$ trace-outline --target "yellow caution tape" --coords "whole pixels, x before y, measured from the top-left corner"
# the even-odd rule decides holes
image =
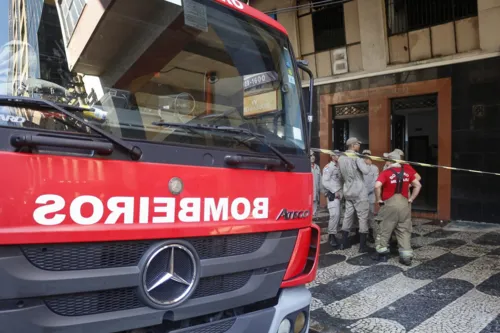
[[[434,165],[426,163],[416,162],[401,160],[397,160],[381,157],[369,155],[364,155],[360,153],[343,152],[317,148],[311,148],[311,150],[317,152],[330,155],[342,155],[354,158],[369,158],[372,160],[377,161],[384,162],[388,161],[402,164],[406,164],[424,167],[435,168],[440,168],[449,170],[466,172],[491,175],[500,176],[500,173],[489,172],[476,170],[467,169],[451,167],[447,166]]]

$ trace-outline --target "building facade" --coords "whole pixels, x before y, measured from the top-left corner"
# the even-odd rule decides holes
[[[10,71],[11,77],[21,80],[25,80],[29,77],[38,77],[40,73],[38,57],[39,52],[38,43],[38,37],[37,33],[42,13],[43,0],[9,0],[9,40],[11,43],[11,54]]]
[[[312,133],[313,146],[329,149],[342,149],[348,136],[357,136],[376,156],[398,147],[405,151],[408,160],[488,171],[499,171],[500,147],[495,140],[500,139],[500,93],[500,11],[500,2],[492,0],[331,0],[251,0],[246,2],[276,19],[287,29],[296,57],[307,60],[316,78],[314,118]],[[133,106],[138,102],[119,89],[133,90],[151,80],[157,67],[180,52],[189,38],[172,41],[169,36],[170,29],[177,30],[182,21],[180,6],[172,4],[171,10],[160,11],[155,6],[160,3],[129,0],[57,0],[56,5],[63,33],[63,41],[70,71],[84,73],[83,81],[87,91],[94,100],[100,100],[108,93],[101,87],[114,87],[113,94],[126,94],[109,97],[110,103],[118,107],[123,101]],[[496,204],[499,194],[500,177],[454,172],[442,169],[419,168],[425,188],[414,208],[416,215],[441,219],[468,220],[498,222],[500,215],[500,206]],[[304,92],[307,98],[307,76],[302,72]],[[321,167],[325,165],[327,157],[321,156]],[[141,74],[142,80],[129,81]],[[148,104],[146,97],[138,103]]]
[[[77,73],[84,73],[82,89],[86,92],[87,99],[92,101],[101,100],[105,94],[109,94],[109,88],[113,87],[113,94],[117,93],[121,96],[108,96],[111,105],[119,106],[125,99],[127,105],[136,105],[132,94],[117,91],[130,84],[128,75],[134,75],[135,71],[145,71],[156,63],[151,62],[151,56],[168,45],[169,30],[165,27],[173,26],[176,30],[182,19],[182,7],[178,5],[176,1],[167,0],[162,2],[152,1],[118,0],[57,0],[56,4],[60,22],[63,29],[64,45],[70,71]],[[171,54],[155,58],[161,63],[174,54],[173,50]],[[154,72],[144,80],[152,79]],[[165,11],[164,6],[168,6],[169,10]]]
[[[52,84],[62,87],[67,87],[72,80],[70,72],[67,64],[62,32],[58,17],[55,0],[9,0],[9,76],[8,81],[12,82],[12,93],[19,93],[25,85],[30,85],[30,79],[40,79]],[[39,93],[43,93],[43,86]]]
[[[68,67],[64,45],[63,33],[64,29],[62,29],[59,21],[57,9],[55,3],[49,4],[46,2],[43,9],[37,32],[38,41],[38,53],[40,61],[40,78],[64,87],[69,87],[73,79]]]
[[[500,2],[488,0],[422,0],[418,1],[400,0],[304,1],[282,0],[252,0],[249,4],[276,18],[288,31],[297,57],[307,60],[316,78],[314,117],[312,136],[312,146],[328,149],[343,149],[347,137],[356,135],[375,156],[399,147],[404,151],[408,160],[478,170],[500,172],[500,148],[500,54]],[[469,220],[500,223],[499,191],[500,177],[428,168],[418,168],[424,186],[418,202],[413,206],[415,215],[448,220]],[[327,163],[327,156],[321,156],[321,167]],[[307,87],[307,81],[303,81],[303,88]]]

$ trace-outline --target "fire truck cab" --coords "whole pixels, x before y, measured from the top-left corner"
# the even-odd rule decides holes
[[[308,333],[311,295],[306,286],[316,276],[320,238],[319,228],[312,223],[312,183],[306,110],[297,63],[285,30],[277,21],[237,0],[142,0],[140,12],[154,14],[154,22],[126,14],[110,5],[109,16],[125,30],[131,23],[150,33],[149,38],[130,40],[131,52],[101,68],[105,55],[88,52],[78,65],[78,76],[85,86],[85,94],[60,82],[52,83],[42,78],[16,75],[3,84],[5,94],[0,97],[0,159],[2,163],[0,205],[0,333],[112,333],[262,332],[277,333]],[[93,38],[112,42],[102,29]]]

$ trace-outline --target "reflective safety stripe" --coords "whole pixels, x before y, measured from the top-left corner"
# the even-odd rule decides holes
[[[413,256],[413,251],[411,250],[399,250],[399,252],[400,256],[404,258],[408,258]]]
[[[389,252],[389,249],[386,247],[381,247],[377,246],[376,249],[377,252],[381,254],[385,254]]]

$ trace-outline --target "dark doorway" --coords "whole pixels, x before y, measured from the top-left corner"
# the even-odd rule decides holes
[[[349,137],[355,137],[362,142],[360,150],[369,149],[369,131],[368,102],[361,102],[359,103],[353,103],[333,106],[333,122],[332,127],[333,131],[332,135],[333,141],[333,149],[344,151],[346,148],[345,143]]]
[[[411,161],[432,164],[437,164],[438,152],[437,139],[438,141],[438,123],[437,94],[418,96],[394,99],[391,102],[391,109],[392,113],[391,118],[392,126],[391,137],[392,149],[398,148],[405,152],[405,159]],[[412,206],[414,210],[432,212],[437,212],[437,169],[417,166],[413,166],[422,178],[421,182],[423,186],[419,196]]]
[[[349,121],[346,119],[334,119],[333,122],[333,148],[337,150],[344,150],[346,141],[348,140],[349,136]]]
[[[402,151],[406,151],[406,116],[393,114],[392,117],[392,149],[400,148]]]

